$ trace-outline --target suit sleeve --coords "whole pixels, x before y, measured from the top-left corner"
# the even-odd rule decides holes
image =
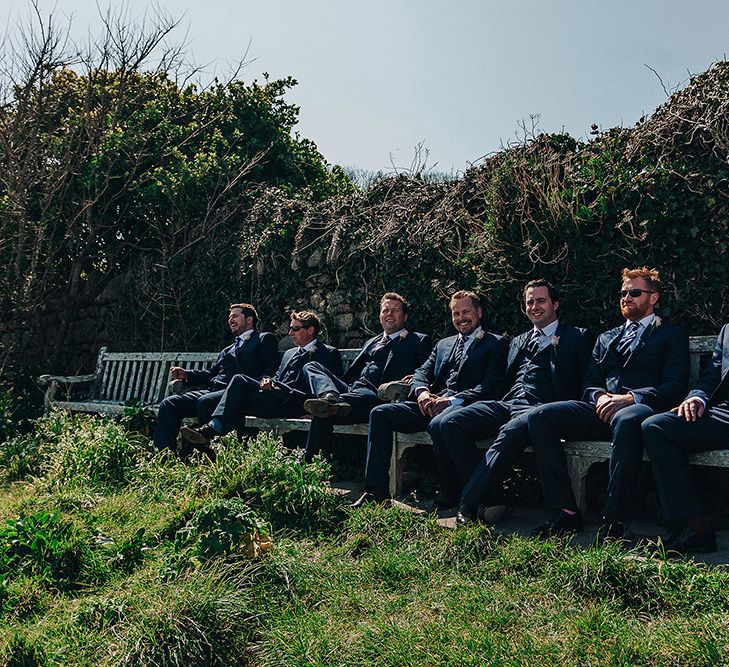
[[[432,343],[430,337],[424,334],[419,334],[419,342],[417,356],[417,360],[418,366],[422,366],[428,359],[433,349]]]
[[[435,370],[438,345],[437,343],[432,349],[425,362],[414,371],[412,386],[413,392],[419,388],[429,389],[435,378]]]
[[[286,362],[286,351],[281,359],[279,366],[274,376],[273,375],[274,380],[281,381]],[[271,377],[264,372],[263,377]]]
[[[607,392],[606,386],[606,379],[603,373],[599,361],[607,348],[602,344],[600,336],[597,338],[587,365],[587,369],[584,378],[584,390],[582,400],[593,404],[592,395],[597,391]]]
[[[465,390],[456,394],[455,398],[462,399],[466,405],[480,400],[491,400],[497,398],[497,393],[502,385],[506,373],[509,344],[505,338],[495,340],[489,351],[483,376],[479,384],[470,389]]]
[[[577,358],[578,368],[578,374],[581,381],[583,392],[587,388],[586,381],[587,371],[592,358],[592,352],[595,342],[595,335],[588,329],[578,330],[579,334]]]
[[[657,410],[663,410],[679,404],[686,393],[688,383],[690,368],[689,341],[686,333],[681,327],[675,326],[668,338],[667,347],[663,367],[661,381],[657,386],[631,389],[631,393],[641,396],[641,402]]]
[[[341,378],[343,374],[343,367],[342,362],[341,355],[340,351],[336,348],[331,348],[327,365],[327,368],[339,378]]]
[[[277,345],[275,337],[270,332],[264,332],[260,334],[259,349],[259,358],[261,362],[262,372],[262,376],[273,377],[278,369],[279,363],[279,357]]]
[[[721,382],[722,357],[723,357],[724,342],[729,343],[729,325],[724,325],[720,333],[712,355],[711,360],[702,374],[696,387],[689,393],[688,397],[698,397],[704,400],[708,404],[711,396]]]
[[[215,363],[205,369],[193,370],[186,369],[186,373],[187,377],[184,381],[184,385],[188,387],[201,386],[209,384],[213,377],[217,376],[222,370],[222,358],[228,348],[226,348],[220,352]]]

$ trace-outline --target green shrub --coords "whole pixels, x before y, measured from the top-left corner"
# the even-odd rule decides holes
[[[30,429],[32,420],[40,416],[43,408],[42,397],[29,376],[15,373],[0,379],[0,444]]]
[[[40,440],[40,453],[42,457],[42,470],[48,483],[57,487],[69,485],[101,490],[122,486],[128,483],[134,470],[144,459],[148,452],[148,443],[142,434],[128,432],[122,424],[109,418],[94,416],[72,416],[59,411],[37,422],[35,438]]]
[[[65,588],[76,583],[84,562],[88,557],[89,551],[77,529],[71,523],[63,521],[57,514],[39,512],[31,515],[21,515],[12,520],[7,520],[0,528],[0,575],[7,576],[18,572],[22,572]]]
[[[218,556],[227,555],[239,550],[254,555],[255,545],[268,537],[268,529],[265,523],[257,517],[248,505],[240,497],[230,499],[216,499],[195,513],[190,522],[176,533],[175,540],[175,547],[178,552],[186,548],[192,547],[197,557],[203,560],[209,560]]]

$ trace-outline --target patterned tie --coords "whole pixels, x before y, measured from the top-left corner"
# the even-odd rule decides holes
[[[374,355],[383,349],[390,341],[389,336],[384,332],[381,339],[376,342],[374,346],[370,350],[370,355]]]
[[[640,324],[637,322],[632,322],[625,330],[622,338],[617,347],[617,351],[624,357],[629,354],[633,342],[636,337]]]
[[[539,350],[539,346],[542,333],[541,329],[535,329],[532,334],[529,340],[527,347],[528,351],[532,354],[536,354]]]
[[[460,367],[461,362],[465,343],[465,337],[459,334],[457,343],[455,347],[454,358],[454,362],[456,367]]]

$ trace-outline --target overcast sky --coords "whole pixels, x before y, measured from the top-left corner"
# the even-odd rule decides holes
[[[729,53],[729,2],[725,0],[601,0],[522,1],[518,0],[385,1],[349,2],[342,0],[162,0],[158,5],[182,22],[177,41],[187,41],[189,58],[206,66],[206,76],[223,75],[246,53],[250,62],[240,75],[247,82],[267,71],[273,78],[292,76],[300,82],[286,98],[301,106],[299,133],[315,142],[329,162],[377,171],[409,166],[420,142],[429,150],[428,164],[440,171],[458,171],[520,135],[519,124],[538,114],[541,131],[565,131],[578,138],[587,138],[592,122],[602,127],[629,126],[667,99],[660,80],[648,67],[655,69],[668,89],[685,84],[691,74],[700,73]],[[43,14],[73,15],[73,32],[79,36],[98,25],[97,5],[87,0],[38,0]],[[27,0],[3,0],[0,10],[10,25],[27,14]],[[139,0],[125,2],[131,17],[141,17],[150,4]]]

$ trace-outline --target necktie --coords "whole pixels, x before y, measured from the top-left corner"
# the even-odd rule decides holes
[[[384,348],[390,341],[389,336],[384,332],[381,339],[377,341],[370,351],[370,354],[375,354]]]
[[[539,345],[542,333],[541,329],[535,329],[532,334],[530,338],[527,346],[528,350],[531,354],[536,354],[539,350]]]
[[[637,334],[640,325],[636,322],[632,322],[625,330],[622,338],[616,350],[623,356],[627,356],[632,346],[632,344]]]
[[[458,336],[458,340],[455,347],[454,358],[454,362],[456,367],[460,367],[462,357],[465,343],[465,338],[460,333]]]
[[[235,351],[237,351],[242,347],[246,340],[247,339],[241,336],[236,337],[235,347]]]

